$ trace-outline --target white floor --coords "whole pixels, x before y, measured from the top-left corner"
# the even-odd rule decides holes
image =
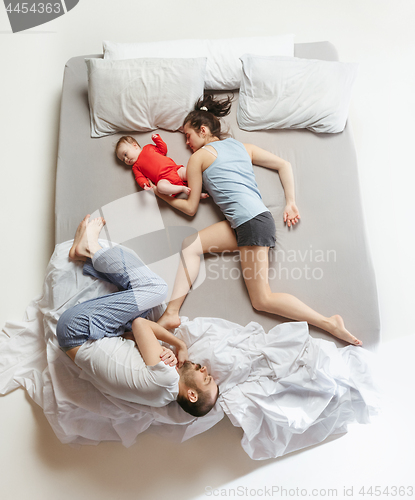
[[[358,156],[364,209],[361,222],[366,226],[378,283],[383,341],[378,358],[385,393],[383,415],[369,426],[353,426],[347,435],[320,446],[280,459],[253,463],[240,447],[241,432],[225,420],[212,430],[180,446],[151,435],[142,435],[136,445],[127,450],[114,442],[75,450],[58,442],[40,409],[32,404],[21,390],[0,399],[0,496],[1,500],[52,499],[156,499],[171,496],[185,499],[236,496],[247,498],[316,496],[325,496],[365,498],[359,494],[360,487],[380,486],[386,499],[386,487],[406,487],[414,485],[412,449],[415,441],[412,429],[413,401],[412,355],[415,345],[415,331],[411,315],[415,301],[414,259],[415,211],[413,200],[413,143],[415,135],[415,37],[413,30],[415,11],[414,0],[349,0],[345,2],[329,0],[257,0],[194,2],[183,0],[151,2],[92,0],[81,0],[73,10],[56,20],[20,34],[12,34],[5,10],[0,4],[1,109],[0,113],[1,160],[0,181],[1,258],[0,326],[7,320],[20,319],[29,301],[40,292],[44,271],[54,246],[54,191],[61,87],[64,64],[72,56],[100,53],[102,40],[138,41],[186,38],[216,38],[295,33],[297,42],[330,40],[338,49],[341,60],[361,63],[350,113]],[[410,497],[408,489],[400,491]]]

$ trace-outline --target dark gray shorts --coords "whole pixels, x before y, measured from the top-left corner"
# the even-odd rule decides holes
[[[266,211],[258,215],[234,229],[236,235],[238,247],[247,246],[257,246],[274,248],[276,239],[275,235],[276,231],[275,222],[270,212]]]

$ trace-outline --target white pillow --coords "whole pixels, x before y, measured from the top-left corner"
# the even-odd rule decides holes
[[[195,39],[152,42],[142,43],[115,43],[107,41],[103,42],[104,59],[127,59],[147,57],[179,58],[208,57],[205,81],[205,88],[212,90],[230,90],[239,89],[242,75],[242,66],[239,58],[246,53],[255,53],[261,55],[294,56],[294,34],[273,36],[209,40],[199,40]]]
[[[90,109],[91,137],[100,137],[122,131],[148,131],[160,128],[173,131],[180,129],[187,114],[194,109],[195,102],[203,95],[206,58],[186,59],[140,59],[115,61],[95,58],[85,60],[88,68],[88,92]]]
[[[240,128],[249,131],[265,129],[294,128],[306,128],[315,132],[334,133],[341,132],[344,128],[347,120],[352,88],[357,72],[358,64],[328,61],[278,57],[261,57],[246,54],[241,59],[243,66],[243,77],[240,92],[237,119]]]

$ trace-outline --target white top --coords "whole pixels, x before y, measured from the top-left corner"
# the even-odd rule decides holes
[[[120,337],[114,337],[85,342],[76,353],[75,362],[82,370],[81,377],[89,381],[102,393],[130,402],[156,407],[162,407],[177,399],[178,391],[179,375],[176,369],[167,365],[162,361],[153,366],[147,366],[134,342]]]

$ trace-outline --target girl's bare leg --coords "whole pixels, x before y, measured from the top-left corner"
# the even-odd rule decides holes
[[[171,299],[166,310],[157,323],[167,329],[177,328],[180,324],[179,311],[193,283],[198,276],[200,265],[200,255],[207,253],[220,253],[226,251],[234,252],[238,249],[234,232],[227,221],[222,221],[211,226],[184,240],[181,255],[181,259],[176,277]]]
[[[273,293],[270,288],[268,280],[268,273],[269,265],[268,258],[269,248],[265,247],[250,246],[248,247],[240,247],[240,253],[242,270],[245,282],[253,307],[257,310],[275,314],[299,321],[305,321],[332,334],[333,336],[355,345],[360,345],[363,343],[355,337],[345,328],[343,320],[339,315],[328,317],[321,315],[292,295],[285,293]]]

